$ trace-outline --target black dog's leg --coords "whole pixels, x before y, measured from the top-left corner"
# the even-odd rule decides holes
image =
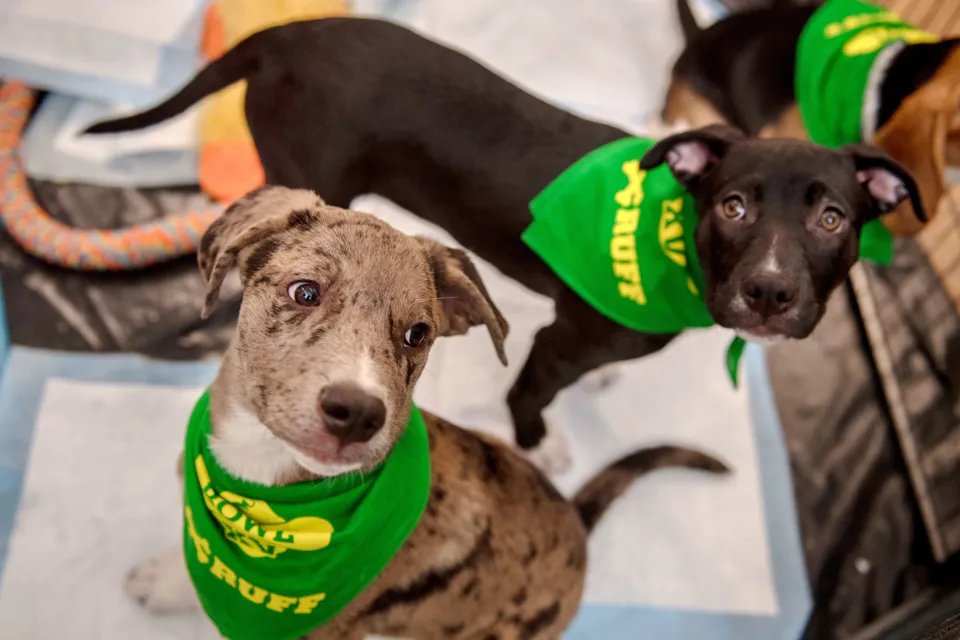
[[[560,391],[577,381],[583,375],[605,364],[641,357],[656,352],[672,340],[675,335],[659,335],[645,334],[630,330],[602,316],[578,298],[565,297],[557,302],[557,318],[554,323],[538,330],[530,353],[508,395],[507,401],[514,423],[516,442],[523,449],[534,449],[547,433],[542,413]]]

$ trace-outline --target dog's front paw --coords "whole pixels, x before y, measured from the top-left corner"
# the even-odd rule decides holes
[[[619,378],[621,374],[621,367],[616,363],[604,365],[584,374],[581,379],[583,385],[588,391],[595,392],[603,391],[615,383]]]
[[[551,429],[536,447],[525,452],[531,462],[549,476],[559,475],[569,470],[572,464],[572,458],[568,449],[566,439],[562,433],[555,429]]]
[[[142,606],[153,613],[175,613],[192,611],[198,609],[199,603],[187,570],[182,552],[177,548],[139,563],[129,572],[125,585],[126,592]]]

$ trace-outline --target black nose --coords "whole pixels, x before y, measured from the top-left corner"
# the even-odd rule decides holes
[[[790,308],[796,300],[799,288],[796,282],[783,276],[769,275],[759,275],[747,279],[743,284],[741,290],[747,304],[751,309],[765,317],[776,315],[782,313]]]
[[[320,392],[319,405],[325,428],[340,441],[341,445],[367,442],[383,427],[386,416],[386,409],[382,400],[373,396],[356,385],[348,383],[339,383],[324,387]]]

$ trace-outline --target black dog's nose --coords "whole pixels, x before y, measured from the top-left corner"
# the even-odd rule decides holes
[[[348,383],[339,383],[322,388],[319,398],[319,405],[325,428],[340,441],[341,445],[367,442],[383,427],[386,417],[386,408],[383,402],[356,385]]]
[[[754,311],[766,317],[782,313],[791,307],[797,298],[799,287],[793,280],[781,276],[771,275],[759,275],[749,278],[744,282],[741,290],[748,306]]]

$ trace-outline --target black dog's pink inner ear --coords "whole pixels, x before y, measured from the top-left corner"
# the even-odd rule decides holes
[[[857,171],[857,179],[875,201],[882,212],[891,211],[908,197],[907,187],[901,179],[887,169],[876,167]]]
[[[671,170],[676,176],[702,176],[716,159],[705,143],[694,141],[688,141],[678,143],[667,152],[666,161]]]

